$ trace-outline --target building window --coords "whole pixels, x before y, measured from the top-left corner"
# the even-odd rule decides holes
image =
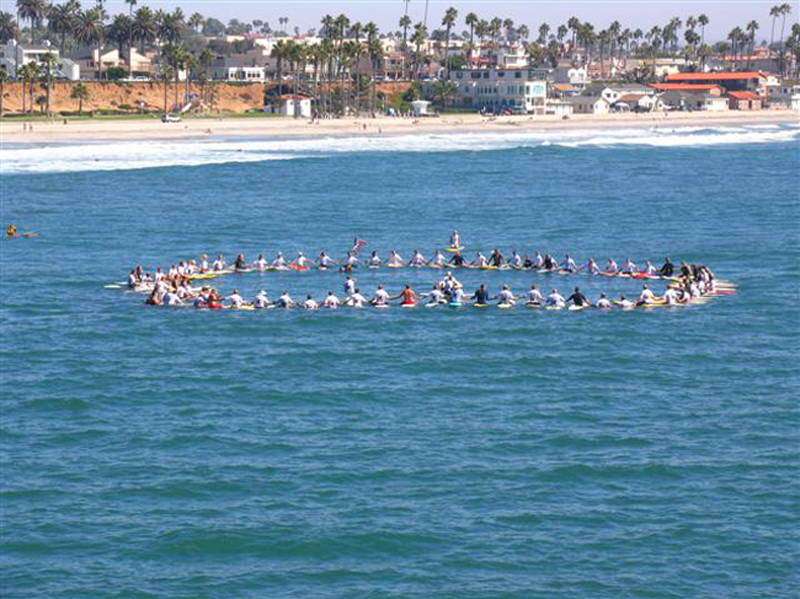
[[[473,72],[471,75],[472,79],[480,79],[481,77],[481,73],[477,72]]]
[[[505,76],[505,72],[503,71],[498,71],[497,75],[499,78],[503,78]]]
[[[489,73],[488,71],[483,73],[483,77],[484,79],[488,79],[489,77]]]
[[[456,77],[459,79],[463,78],[463,73],[460,71],[459,70],[456,74]]]
[[[515,78],[520,79],[522,74],[520,71],[516,71],[518,72],[515,72]]]

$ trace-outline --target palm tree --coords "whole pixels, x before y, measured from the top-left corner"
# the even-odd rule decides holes
[[[98,79],[102,79],[102,50],[105,38],[105,29],[100,12],[96,9],[89,9],[78,14],[75,29],[75,38],[80,42],[91,47],[96,45],[98,54]]]
[[[27,83],[30,102],[29,103],[29,112],[33,112],[35,86],[40,77],[40,68],[38,63],[32,61],[24,65],[17,72],[17,77],[23,81],[22,89],[23,97],[23,113],[25,110],[25,97],[26,85]]]
[[[560,44],[564,42],[563,41],[567,34],[569,30],[567,26],[563,24],[558,27],[557,32],[557,39]]]
[[[209,76],[208,69],[215,57],[214,53],[207,47],[199,54],[198,61],[200,68],[197,78],[200,84],[200,92],[201,102],[205,102],[205,89]]]
[[[550,31],[550,26],[546,22],[541,24],[538,30],[539,34],[538,40],[540,44],[544,44],[547,40],[547,37]]]
[[[292,42],[280,38],[273,46],[270,55],[271,57],[276,59],[276,73],[278,80],[278,95],[279,99],[283,96],[282,75],[282,70],[283,62],[288,56],[291,50]]]
[[[782,77],[784,73],[784,62],[785,48],[784,43],[785,23],[787,15],[791,13],[792,8],[790,4],[785,3],[780,6],[780,15],[782,19],[780,42],[780,52],[779,69]]]
[[[0,11],[0,43],[4,44],[11,39],[17,39],[19,36],[19,29],[16,21],[11,13]]]
[[[735,58],[739,50],[740,43],[743,37],[743,33],[740,27],[737,26],[730,31],[727,38],[731,43],[731,53],[733,58]],[[735,70],[733,65],[730,70]]]
[[[417,79],[421,81],[422,73],[421,47],[427,38],[427,29],[424,24],[425,23],[420,22],[415,25],[415,30],[411,40],[415,45],[415,71],[417,75]]]
[[[580,30],[581,25],[580,20],[576,17],[571,17],[567,23],[567,27],[573,32],[573,37],[571,47],[571,53],[574,57],[577,47],[577,37]]]
[[[441,100],[443,112],[447,107],[447,102],[457,97],[458,95],[459,89],[457,84],[448,80],[444,80],[437,82],[437,83],[434,89],[434,97],[435,97]]]
[[[187,23],[190,27],[199,33],[205,21],[203,17],[198,11],[192,14]]]
[[[144,52],[144,44],[151,43],[156,39],[158,31],[158,24],[152,11],[149,7],[143,6],[136,11],[133,22],[132,31],[133,38],[139,42],[139,46],[140,52]]]
[[[372,85],[370,103],[370,111],[373,116],[375,116],[376,81],[376,79],[378,66],[383,59],[384,55],[384,48],[380,39],[376,37],[371,38],[368,45],[368,51],[372,67]]]
[[[129,14],[128,16],[132,18],[133,14],[133,11],[134,7],[138,4],[138,0],[124,0],[125,3],[129,5]]]
[[[51,91],[54,80],[54,72],[58,65],[58,61],[55,55],[51,52],[47,52],[40,60],[42,68],[41,72],[46,92],[46,114],[50,115],[51,99]]]
[[[17,0],[17,10],[19,19],[27,19],[30,21],[31,37],[32,42],[36,42],[35,35],[37,29],[48,12],[49,6],[46,0]]]
[[[164,109],[163,111],[165,115],[169,112],[168,105],[168,89],[169,83],[173,76],[173,70],[171,66],[162,62],[160,70],[161,72],[161,76],[164,82]]]
[[[705,44],[704,38],[704,34],[705,28],[710,22],[708,16],[704,14],[698,15],[697,21],[701,28],[701,44]]]
[[[759,24],[756,20],[751,20],[746,26],[746,30],[748,33],[748,38],[750,47],[749,52],[750,57],[748,59],[748,69],[752,61],[751,58],[754,51],[755,39],[755,33],[759,28]]]
[[[133,20],[127,15],[119,13],[115,17],[108,29],[107,38],[117,43],[120,56],[122,56],[124,48],[128,47],[128,70],[129,76],[132,76],[132,54]]]
[[[479,23],[479,19],[475,12],[471,12],[466,15],[465,22],[470,29],[469,35],[470,47],[472,47],[474,43],[474,37],[476,25]]]
[[[530,33],[528,26],[524,25],[520,25],[517,29],[517,35],[520,39],[525,40],[529,37]]]
[[[175,45],[180,41],[183,27],[183,12],[178,8],[172,13],[163,13],[158,24],[157,34],[162,43],[166,43]]]
[[[588,69],[591,64],[591,54],[594,44],[597,39],[597,35],[592,24],[587,22],[588,23],[582,23],[580,27],[580,36],[586,51],[586,65]]]
[[[3,118],[4,114],[4,100],[5,84],[10,81],[10,77],[5,67],[0,67],[0,118]]]
[[[74,31],[76,22],[76,14],[77,12],[73,3],[68,2],[60,5],[53,5],[48,12],[48,29],[52,34],[60,36],[59,48],[63,53],[66,49],[66,37]]]
[[[79,82],[74,85],[70,95],[70,99],[78,100],[79,104],[79,114],[83,114],[82,113],[83,102],[88,100],[91,94],[87,86],[82,83],[83,82]]]
[[[445,56],[446,70],[449,78],[450,70],[450,57],[449,53],[451,28],[455,23],[458,13],[456,9],[452,7],[447,9],[442,21],[442,25],[446,27],[446,37]]]
[[[771,8],[769,14],[772,18],[771,32],[770,45],[770,51],[774,43],[774,32],[776,20],[781,14],[781,5],[776,5]]]

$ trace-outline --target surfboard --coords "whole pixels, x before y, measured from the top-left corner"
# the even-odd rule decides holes
[[[498,306],[498,308],[503,309],[510,309],[514,307],[516,305],[512,303],[500,303]]]
[[[474,306],[475,308],[479,308],[481,309],[490,307],[490,305],[486,303],[475,303]]]
[[[450,302],[447,304],[451,307],[456,308],[461,307],[464,305],[460,302]]]
[[[445,249],[445,251],[451,253],[455,253],[463,251],[466,248],[463,246],[461,246],[456,248],[454,247],[449,247]]]
[[[419,305],[416,303],[409,304],[403,303],[405,304],[401,304],[401,307],[409,309],[415,308]]]

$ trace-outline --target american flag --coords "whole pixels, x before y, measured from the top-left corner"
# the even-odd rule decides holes
[[[351,250],[353,254],[357,255],[367,244],[366,240],[355,238],[354,243],[352,250]]]

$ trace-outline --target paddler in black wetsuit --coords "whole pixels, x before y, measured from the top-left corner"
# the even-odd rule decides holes
[[[580,291],[579,287],[575,287],[573,294],[566,299],[567,303],[571,301],[575,306],[579,307],[591,305],[589,301]]]
[[[546,254],[543,264],[543,270],[554,271],[558,269],[558,264],[552,255]]]
[[[488,305],[489,299],[489,293],[484,284],[481,284],[479,288],[475,292],[471,299],[474,300],[476,305]]]
[[[681,261],[681,277],[686,278],[684,279],[690,280],[693,278],[692,269],[685,261]]]
[[[244,253],[240,253],[237,257],[234,266],[235,270],[244,270],[247,266],[247,265]]]
[[[448,263],[457,267],[462,267],[466,265],[466,259],[462,255],[460,251],[455,253],[455,254]]]
[[[658,271],[661,276],[672,277],[674,273],[674,265],[671,261],[669,257],[666,257],[663,265],[659,271]]]
[[[532,269],[534,265],[533,261],[530,256],[529,254],[526,254],[523,260],[523,269]]]
[[[497,247],[496,247],[489,258],[489,265],[499,268],[505,264],[505,260]]]

